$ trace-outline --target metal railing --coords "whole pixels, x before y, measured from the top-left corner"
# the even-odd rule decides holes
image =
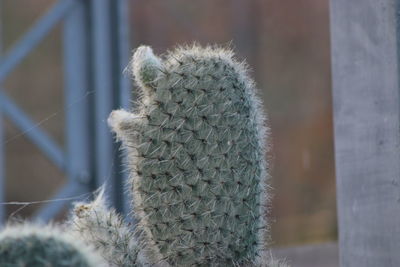
[[[118,144],[114,142],[106,123],[108,115],[112,109],[130,106],[129,81],[121,75],[129,57],[127,4],[126,0],[59,0],[22,37],[15,45],[0,57],[0,85],[8,76],[56,25],[63,23],[63,44],[64,88],[65,126],[66,146],[62,148],[6,94],[4,90],[0,90],[0,200],[4,200],[5,177],[4,164],[4,132],[2,118],[6,117],[55,165],[67,175],[67,183],[55,193],[54,199],[65,199],[93,190],[107,182],[107,193],[113,205],[120,211],[124,211],[123,180],[119,159],[116,154]],[[49,221],[67,205],[68,201],[47,202],[36,214],[34,219]],[[5,218],[4,206],[0,206],[0,218],[3,222]]]

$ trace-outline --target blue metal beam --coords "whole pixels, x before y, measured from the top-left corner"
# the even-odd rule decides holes
[[[92,2],[92,9],[93,49],[93,67],[95,95],[95,125],[96,171],[96,185],[100,186],[107,182],[106,193],[114,206],[115,204],[115,189],[114,185],[115,179],[115,155],[113,138],[107,124],[107,119],[114,106],[113,80],[112,77],[113,72],[111,26],[111,0],[96,0]]]
[[[116,31],[117,35],[115,39],[117,43],[117,52],[116,58],[118,59],[117,63],[116,74],[119,79],[119,94],[118,98],[120,107],[128,109],[131,107],[131,87],[130,78],[128,78],[124,72],[129,62],[131,56],[130,53],[130,47],[129,24],[129,4],[127,0],[117,0],[113,2],[116,6],[116,24],[117,22]]]
[[[19,128],[23,135],[29,138],[47,157],[50,160],[59,168],[64,171],[66,167],[66,163],[63,151],[59,147],[52,139],[52,138],[39,128],[39,125],[35,124],[9,97],[2,91],[0,89],[0,110]],[[5,144],[3,142],[3,147]]]
[[[0,62],[0,82],[4,81],[7,76],[19,63],[47,34],[50,30],[54,28],[57,23],[77,4],[78,0],[60,0],[30,29],[14,47],[14,48],[5,55]]]
[[[113,28],[114,30],[112,39],[114,42],[114,53],[113,57],[115,66],[114,69],[115,83],[114,88],[118,88],[118,90],[114,90],[115,97],[118,102],[116,107],[128,109],[131,108],[131,84],[129,79],[124,72],[125,68],[129,64],[130,54],[129,21],[129,4],[127,0],[117,0],[111,2],[114,6],[112,15]],[[116,181],[115,185],[117,190],[116,208],[120,212],[126,215],[131,214],[131,202],[129,194],[124,193],[124,187],[127,182],[128,175],[123,168],[122,156],[116,156]],[[117,146],[121,144],[116,144]]]
[[[93,91],[90,79],[91,75],[89,68],[90,53],[89,18],[89,9],[87,1],[81,1],[73,13],[71,13],[65,18],[63,39],[64,49],[64,81],[65,85],[64,92],[65,111],[66,117],[66,145],[68,165],[68,179],[79,179],[87,184],[92,172],[91,167],[93,154],[91,150],[91,131],[90,108],[92,104],[91,100]]]

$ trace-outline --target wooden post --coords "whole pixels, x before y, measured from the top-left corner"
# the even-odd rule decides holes
[[[339,245],[341,266],[360,266],[367,267],[386,266],[400,266],[400,111],[398,53],[396,0],[331,0],[331,25],[334,111],[335,146],[339,227]]]

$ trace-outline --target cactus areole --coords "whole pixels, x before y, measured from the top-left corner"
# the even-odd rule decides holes
[[[260,101],[256,94],[254,84],[248,75],[245,65],[235,60],[230,50],[212,47],[203,48],[195,45],[190,47],[178,48],[161,58],[154,55],[151,48],[144,46],[137,48],[131,66],[134,78],[141,91],[140,105],[132,112],[121,110],[113,111],[109,118],[109,124],[128,152],[127,159],[131,172],[130,178],[135,216],[151,250],[148,255],[155,263],[164,262],[173,266],[208,266],[261,265],[260,259],[265,249],[267,234],[267,223],[265,219],[267,195],[267,167],[264,158],[266,129]]]

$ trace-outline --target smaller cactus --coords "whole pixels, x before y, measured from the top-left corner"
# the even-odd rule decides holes
[[[133,231],[131,231],[130,226],[124,223],[121,217],[112,209],[108,209],[104,197],[104,191],[101,190],[96,199],[90,203],[76,203],[72,215],[70,219],[71,229],[77,233],[87,243],[99,250],[103,258],[107,261],[110,266],[120,267],[131,266],[143,266],[147,263],[142,257],[140,253],[140,244],[139,240]]]
[[[32,267],[45,266],[70,267],[68,266],[83,267],[95,267],[106,266],[101,258],[99,254],[83,243],[83,242],[69,234],[63,229],[53,226],[45,226],[21,224],[22,225],[8,226],[0,233],[0,266],[6,267],[17,266],[27,266]]]

